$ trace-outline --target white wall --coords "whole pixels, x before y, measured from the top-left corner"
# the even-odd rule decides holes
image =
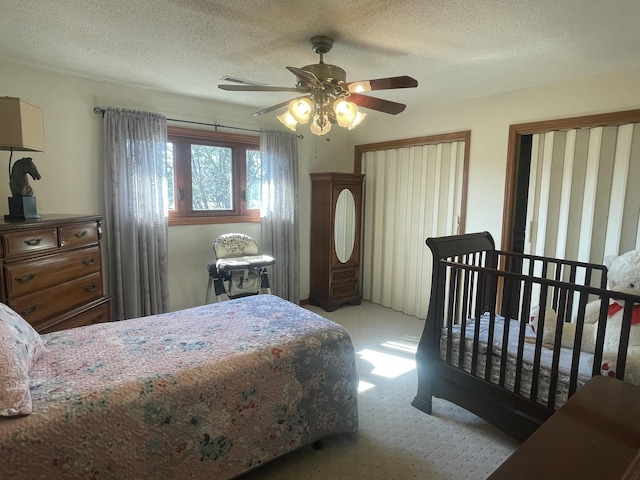
[[[470,171],[467,232],[488,229],[500,242],[508,127],[515,123],[636,108],[640,108],[640,68],[631,70],[602,75],[454,104],[432,107],[424,111],[410,107],[399,116],[370,115],[358,129],[349,132],[336,128],[326,137],[315,137],[305,128],[299,129],[305,138],[299,142],[301,273],[301,298],[307,298],[309,290],[309,252],[310,172],[333,171],[349,172],[353,170],[353,146],[359,144],[471,129]],[[209,101],[193,97],[174,95],[71,77],[0,62],[0,95],[20,97],[44,108],[46,153],[31,153],[43,178],[38,182],[32,182],[40,213],[104,213],[101,161],[101,119],[93,111],[94,106],[109,106],[157,112],[172,118],[225,124],[251,128],[280,128],[272,115],[257,119],[249,114],[257,109]],[[170,227],[169,242],[170,303],[173,310],[204,303],[207,278],[206,265],[213,260],[212,241],[218,234],[233,231],[259,236],[256,223],[184,227]],[[9,196],[8,177],[0,168],[0,198]],[[421,80],[420,88],[428,89],[428,79]],[[8,211],[5,203],[0,209],[0,215]],[[8,158],[8,152],[0,152],[0,157]]]
[[[454,104],[436,106],[423,111],[409,107],[399,116],[368,116],[364,123],[354,131],[354,144],[362,144],[465,130],[471,130],[471,141],[468,200],[467,209],[467,232],[489,230],[500,246],[509,125],[514,124],[640,108],[640,67],[585,78],[497,95]],[[419,88],[429,89],[428,79],[421,81]]]

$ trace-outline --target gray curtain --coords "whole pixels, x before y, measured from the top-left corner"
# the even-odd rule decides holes
[[[262,130],[261,135],[261,161],[262,183],[261,210],[261,251],[276,258],[275,266],[269,267],[272,293],[297,304],[300,299],[300,276],[299,267],[300,261],[298,215],[298,159],[297,138],[295,134],[274,130]]]
[[[107,108],[104,113],[105,205],[106,211],[105,232],[108,261],[109,292],[114,298],[114,317],[118,320],[166,312],[168,308],[167,246],[168,230],[168,208],[166,174],[166,156],[167,126],[166,117],[153,113]]]

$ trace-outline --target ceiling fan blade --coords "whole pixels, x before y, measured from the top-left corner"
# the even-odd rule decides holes
[[[361,107],[379,111],[394,115],[400,113],[406,109],[406,105],[400,103],[359,94],[357,93],[351,93],[348,98],[348,100]]]
[[[274,105],[259,111],[255,112],[251,115],[256,116],[257,116],[265,114],[281,108],[288,105],[292,100],[288,100],[275,105]],[[299,98],[301,97],[296,97]]]
[[[217,86],[221,89],[228,91],[251,91],[274,92],[299,92],[298,88],[292,87],[283,87],[252,85],[242,85],[224,84],[220,84]]]
[[[396,77],[392,77],[343,83],[342,86],[352,93],[367,91],[406,88],[413,88],[418,86],[418,81],[409,76],[398,76]]]
[[[300,80],[309,85],[317,87],[322,88],[323,86],[322,82],[312,73],[297,67],[291,67],[287,66],[286,68],[296,76]]]

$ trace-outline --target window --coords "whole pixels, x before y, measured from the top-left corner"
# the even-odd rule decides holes
[[[231,134],[169,126],[168,131],[168,141],[167,150],[169,178],[169,224],[174,225],[247,222],[259,222],[260,184],[260,156],[258,136]]]

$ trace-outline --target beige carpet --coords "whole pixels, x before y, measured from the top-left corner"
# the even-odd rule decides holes
[[[321,450],[305,447],[243,476],[242,480],[287,480],[418,479],[425,480],[456,479],[484,479],[508,457],[518,444],[476,416],[447,401],[434,399],[433,415],[427,415],[411,406],[417,384],[414,360],[414,353],[423,327],[424,321],[364,301],[361,306],[345,306],[333,312],[326,312],[314,306],[310,309],[346,327],[351,335],[357,352],[361,388],[369,387],[359,394],[359,433],[350,437],[336,436],[325,439]]]

